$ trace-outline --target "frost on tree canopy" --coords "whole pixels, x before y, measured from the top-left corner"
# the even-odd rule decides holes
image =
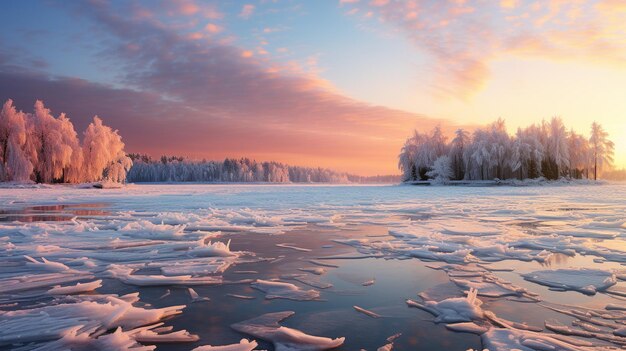
[[[519,128],[513,137],[507,133],[504,120],[500,119],[485,127],[476,129],[471,135],[462,129],[457,130],[450,144],[439,126],[430,133],[421,133],[417,131],[406,141],[399,155],[399,167],[403,174],[403,180],[410,181],[432,179],[438,182],[444,182],[449,179],[456,180],[484,180],[516,178],[520,179],[544,177],[550,179],[558,179],[562,177],[579,178],[587,177],[596,179],[599,172],[611,167],[613,161],[614,143],[608,139],[608,135],[597,122],[592,123],[590,137],[586,138],[572,130],[568,131],[559,117],[555,117],[550,120],[524,128]]]
[[[0,181],[56,183],[69,183],[92,182],[104,180],[116,182],[124,182],[128,171],[133,163],[124,151],[124,144],[118,132],[103,124],[101,119],[96,116],[84,133],[82,144],[70,119],[63,113],[56,118],[40,99],[36,101],[33,113],[25,113],[16,109],[12,100],[7,100],[4,105],[0,114]]]

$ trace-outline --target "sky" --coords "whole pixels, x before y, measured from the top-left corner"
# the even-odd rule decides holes
[[[616,167],[626,167],[626,2],[622,0],[587,1],[583,0],[428,0],[202,1],[198,0],[146,1],[83,1],[25,0],[4,2],[0,14],[0,100],[13,99],[19,109],[30,111],[36,99],[42,99],[55,114],[66,112],[78,130],[83,130],[95,114],[120,132],[129,152],[188,156],[195,159],[250,158],[285,162],[295,165],[326,167],[363,175],[397,174],[397,156],[406,137],[415,129],[426,132],[439,124],[450,135],[456,128],[473,128],[504,118],[509,131],[559,115],[576,132],[587,134],[593,120],[602,124],[615,144]]]

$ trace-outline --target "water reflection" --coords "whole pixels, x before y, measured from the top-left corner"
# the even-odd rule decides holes
[[[110,211],[104,209],[110,205],[106,203],[82,203],[78,204],[66,204],[44,205],[32,206],[19,209],[0,209],[0,222],[14,222],[12,221],[23,222],[54,221],[68,221],[75,217],[84,218],[94,216],[110,215]]]
[[[554,253],[548,257],[545,261],[541,262],[539,262],[541,266],[549,268],[557,267],[562,266],[566,266],[568,262],[572,257],[561,253]]]

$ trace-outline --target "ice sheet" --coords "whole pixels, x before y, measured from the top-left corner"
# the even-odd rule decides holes
[[[63,314],[72,317],[71,309],[88,303],[106,305],[102,297],[87,299],[120,282],[130,292],[142,287],[163,286],[156,296],[166,295],[159,303],[165,303],[182,290],[185,303],[203,300],[204,285],[216,289],[229,282],[223,276],[240,271],[269,297],[319,302],[334,297],[334,272],[348,260],[372,257],[393,260],[413,259],[417,268],[427,265],[446,273],[455,297],[425,297],[417,303],[426,307],[453,332],[464,331],[482,334],[486,345],[506,345],[529,349],[568,349],[558,337],[544,338],[546,332],[524,330],[523,318],[503,318],[490,313],[491,304],[514,308],[519,303],[533,303],[534,309],[559,301],[562,293],[567,299],[608,307],[599,311],[579,308],[554,308],[567,318],[547,322],[546,328],[561,334],[586,335],[593,341],[622,346],[624,330],[614,320],[624,320],[620,293],[624,290],[623,273],[617,268],[626,263],[626,186],[615,185],[473,188],[465,187],[439,187],[255,186],[186,184],[182,185],[133,185],[120,189],[82,189],[70,186],[0,189],[0,205],[3,210],[17,211],[28,206],[90,202],[108,204],[112,207],[105,216],[85,216],[58,222],[0,222],[0,321],[18,320],[19,312],[63,306]],[[51,321],[50,344],[37,340],[37,347],[83,341],[86,348],[95,345],[123,345],[128,348],[151,349],[150,344],[169,338],[190,339],[183,332],[168,336],[157,328],[139,331],[144,325],[131,324],[116,332],[117,321],[104,333],[97,312],[92,319],[80,315],[81,328],[67,319]],[[278,239],[275,252],[303,257],[289,274],[262,275],[253,262],[264,259],[253,252],[237,251],[247,235],[267,234],[278,235],[294,230],[350,231],[357,227],[367,228],[365,234],[347,236],[324,248],[330,252],[338,247],[350,249],[341,254],[326,254],[319,245],[306,240]],[[223,300],[271,306],[288,301],[238,300],[263,296],[251,292],[247,283]],[[365,274],[356,280],[360,292],[374,296],[384,289],[384,277],[372,276]],[[153,310],[137,298],[129,298],[134,308]],[[378,306],[377,301],[352,302],[348,306]],[[478,297],[471,303],[461,295],[475,290]],[[405,272],[396,272],[410,280],[422,278]],[[280,266],[279,254],[266,258]],[[216,300],[194,305],[194,309],[214,304]],[[389,343],[378,343],[367,348],[386,347]],[[588,295],[560,292],[574,290]],[[236,233],[231,242],[224,236]],[[159,323],[158,318],[145,323]],[[199,344],[212,344],[210,339]],[[138,337],[145,345],[137,344]]]

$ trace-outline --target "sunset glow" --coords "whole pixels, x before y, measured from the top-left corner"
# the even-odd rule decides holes
[[[459,125],[471,129],[502,117],[510,131],[560,115],[566,125],[587,136],[592,122],[600,122],[615,144],[615,167],[626,167],[626,5],[620,0],[590,1],[478,1],[380,0],[219,2],[215,1],[91,1],[82,3],[31,0],[8,2],[0,14],[0,100],[13,99],[20,108],[30,107],[39,98],[55,113],[65,112],[80,131],[86,128],[96,113],[122,134],[128,152],[177,155],[198,159],[222,159],[226,157],[245,157],[308,166],[321,166],[363,175],[398,174],[397,153],[414,127],[425,132],[440,124],[449,137]]]
[[[626,0],[7,0],[0,14],[0,349],[39,350],[344,351],[348,350],[605,351],[626,347]]]

